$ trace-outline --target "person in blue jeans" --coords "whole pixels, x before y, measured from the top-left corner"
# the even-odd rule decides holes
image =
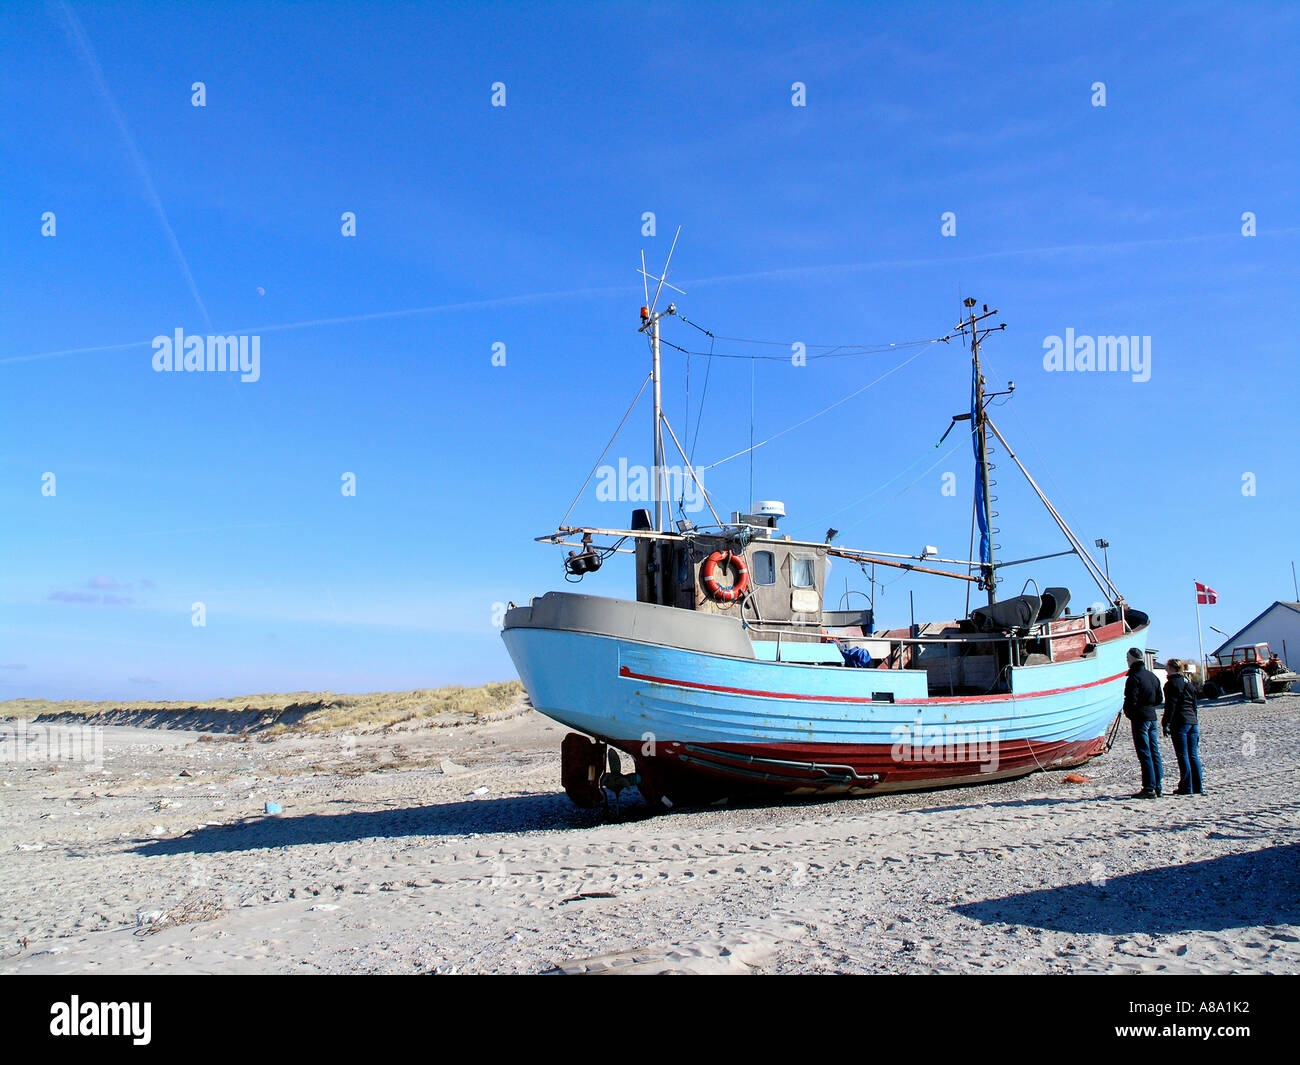
[[[1144,655],[1141,649],[1134,647],[1127,652],[1129,668],[1124,694],[1123,713],[1130,720],[1135,750],[1140,764],[1142,783],[1141,790],[1132,798],[1151,799],[1160,797],[1162,793],[1163,767],[1159,747],[1159,734],[1157,726],[1157,712],[1163,701],[1159,680],[1144,664]]]
[[[1180,778],[1176,795],[1203,794],[1201,763],[1199,757],[1199,732],[1196,701],[1194,687],[1183,671],[1183,662],[1171,658],[1167,667],[1169,676],[1164,688],[1165,710],[1162,719],[1162,731],[1172,738],[1180,771]]]

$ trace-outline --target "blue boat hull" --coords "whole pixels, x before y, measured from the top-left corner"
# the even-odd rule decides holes
[[[502,635],[535,708],[562,724],[620,748],[634,757],[647,795],[775,790],[793,794],[882,792],[986,782],[1082,762],[1104,750],[1107,731],[1121,707],[1128,646],[1144,646],[1145,630],[1107,633],[1088,657],[1010,669],[1010,693],[982,696],[930,696],[925,672],[769,661],[644,642],[612,634],[518,625],[508,623]]]

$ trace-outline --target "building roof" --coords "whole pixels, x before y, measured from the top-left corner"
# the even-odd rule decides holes
[[[1216,657],[1225,650],[1230,653],[1234,646],[1238,646],[1237,642],[1244,633],[1276,608],[1285,607],[1300,614],[1300,602],[1282,601],[1276,601],[1272,604],[1211,652],[1211,657]]]

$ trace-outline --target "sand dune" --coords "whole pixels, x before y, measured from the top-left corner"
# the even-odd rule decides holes
[[[213,732],[281,731],[292,728],[314,731],[344,728],[371,729],[413,723],[445,724],[491,719],[522,707],[523,687],[517,681],[495,683],[473,687],[456,686],[400,692],[338,694],[331,692],[304,692],[250,695],[195,703],[171,701],[100,702],[23,699],[0,702],[0,719],[19,719],[48,724],[80,724],[117,725]]]

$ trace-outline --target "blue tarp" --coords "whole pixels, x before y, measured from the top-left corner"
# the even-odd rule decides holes
[[[844,658],[845,665],[855,668],[870,668],[873,661],[872,657],[865,648],[846,645],[841,645],[840,649]]]

